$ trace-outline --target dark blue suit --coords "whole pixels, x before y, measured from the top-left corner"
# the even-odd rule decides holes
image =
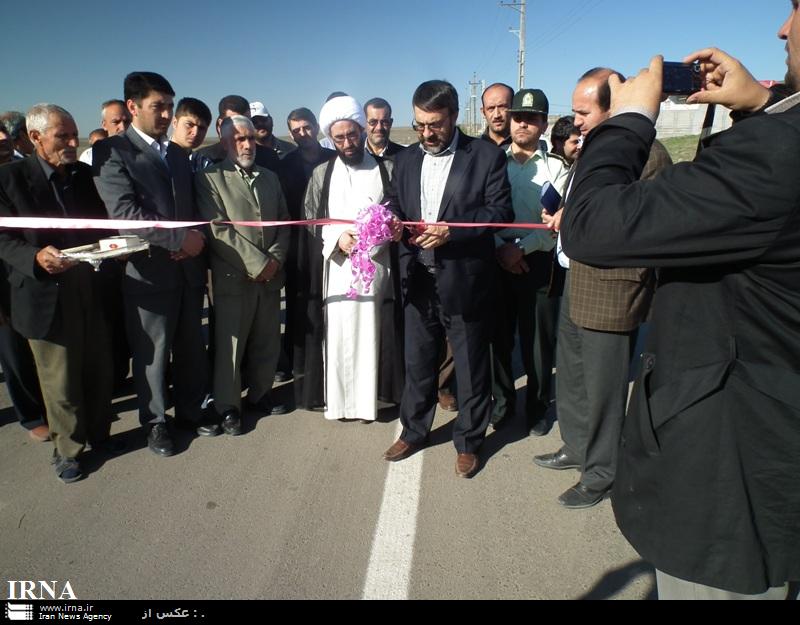
[[[430,431],[436,406],[439,349],[447,336],[453,348],[457,378],[459,411],[454,428],[454,443],[459,453],[476,453],[483,440],[491,412],[491,391],[489,345],[492,326],[490,301],[493,291],[495,264],[493,228],[452,228],[447,243],[433,251],[433,273],[421,262],[419,249],[405,238],[400,247],[400,278],[404,298],[405,330],[406,380],[400,412],[404,430],[400,438],[413,445],[422,444]],[[444,222],[483,223],[508,223],[514,220],[504,152],[495,146],[460,134],[439,211],[438,220]],[[390,202],[402,221],[421,221],[421,174],[425,154],[417,144],[396,155]]]

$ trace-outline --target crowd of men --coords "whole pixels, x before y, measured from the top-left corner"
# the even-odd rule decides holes
[[[71,114],[54,103],[0,116],[0,216],[206,222],[208,226],[120,230],[149,242],[149,250],[93,269],[62,252],[110,235],[102,230],[0,229],[3,288],[0,360],[19,420],[36,440],[53,440],[55,473],[66,484],[82,478],[80,455],[90,448],[104,454],[121,451],[110,434],[111,399],[131,372],[149,450],[163,457],[175,453],[172,426],[188,428],[202,436],[241,435],[243,410],[279,415],[297,408],[322,411],[327,419],[372,423],[382,402],[398,404],[403,433],[384,454],[385,461],[400,462],[425,447],[437,405],[457,411],[453,428],[457,477],[475,476],[486,431],[524,418],[527,433],[543,437],[557,417],[563,444],[533,461],[541,468],[579,471],[578,482],[557,499],[573,510],[596,505],[612,491],[619,524],[636,548],[656,564],[663,593],[685,597],[701,588],[747,594],[782,592],[786,581],[800,577],[796,531],[800,498],[785,467],[798,463],[798,422],[796,349],[800,341],[778,320],[797,312],[798,231],[797,153],[800,20],[796,1],[780,36],[789,42],[788,90],[768,92],[734,59],[715,49],[695,54],[709,78],[697,101],[726,103],[744,120],[705,147],[694,165],[675,167],[652,131],[661,95],[660,59],[631,81],[609,68],[592,68],[578,79],[572,98],[574,117],[560,118],[545,141],[550,105],[543,91],[492,84],[481,97],[488,130],[476,139],[458,129],[458,94],[451,84],[437,79],[421,83],[411,98],[418,144],[406,147],[391,142],[392,107],[379,97],[362,104],[344,93],[333,93],[317,115],[298,107],[286,119],[294,144],[278,139],[265,104],[233,94],[220,99],[216,121],[205,103],[189,96],[179,100],[163,75],[135,71],[125,78],[123,99],[105,101],[90,149],[78,159],[78,130]],[[387,239],[369,252],[375,269],[371,290],[350,294],[358,230],[340,223],[379,203],[391,208]],[[517,339],[526,378],[524,407],[518,410],[512,356]],[[741,446],[769,431],[776,461]],[[761,132],[795,144],[792,153],[762,147]],[[643,357],[631,358],[649,316],[655,317]],[[256,226],[252,223],[318,219],[309,227]],[[722,491],[743,517],[717,515]],[[294,379],[294,397],[278,397],[274,384]],[[777,171],[782,191],[755,193]],[[628,411],[628,391],[633,367],[641,378]],[[220,142],[201,149],[213,121]],[[779,305],[760,301],[766,289],[781,296]],[[745,322],[751,312],[762,319],[757,333]],[[765,403],[770,417],[748,426]],[[736,176],[747,161],[750,188]],[[286,301],[285,330],[281,337],[281,292]],[[203,328],[205,299],[209,304],[208,333]]]

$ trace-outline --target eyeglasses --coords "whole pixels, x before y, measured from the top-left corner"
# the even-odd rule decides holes
[[[347,142],[354,144],[358,143],[361,138],[361,133],[352,132],[344,135],[332,136],[331,137],[332,142],[337,145],[343,145]]]
[[[373,128],[379,126],[387,127],[391,127],[393,120],[391,119],[380,120],[376,119],[372,119],[367,122],[369,127]]]
[[[440,132],[445,129],[446,125],[446,120],[436,122],[428,123],[421,123],[416,121],[416,120],[412,122],[412,127],[417,133],[423,132],[426,128],[432,132]]]

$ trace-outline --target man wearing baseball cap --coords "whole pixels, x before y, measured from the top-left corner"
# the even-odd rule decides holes
[[[273,150],[281,160],[289,153],[298,148],[295,144],[280,139],[274,136],[273,131],[273,120],[269,112],[263,103],[258,102],[249,103],[251,121],[255,127],[256,133],[256,143],[261,146]]]
[[[496,239],[496,254],[498,262],[498,302],[493,343],[493,389],[494,403],[491,423],[495,429],[509,423],[516,413],[516,395],[511,362],[515,335],[518,323],[522,358],[527,378],[525,415],[526,430],[533,435],[545,435],[549,424],[545,414],[550,405],[557,313],[557,299],[548,297],[554,239],[549,231],[508,228],[498,232]],[[550,157],[540,140],[548,125],[549,102],[546,96],[540,89],[522,89],[515,94],[509,111],[511,144],[506,148],[508,161],[507,170],[511,188],[515,223],[541,223],[541,197],[543,188],[548,182],[563,196],[568,169],[560,159]]]

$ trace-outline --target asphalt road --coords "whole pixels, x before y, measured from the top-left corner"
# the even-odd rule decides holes
[[[384,488],[390,468],[380,457],[396,436],[397,421],[391,409],[375,424],[326,422],[320,414],[299,411],[283,416],[248,415],[244,436],[204,439],[181,433],[176,457],[158,458],[145,447],[131,397],[117,398],[113,436],[128,443],[126,452],[112,458],[88,452],[83,461],[90,474],[77,484],[61,484],[49,463],[53,445],[33,442],[14,421],[4,384],[0,393],[0,576],[7,594],[9,580],[68,580],[78,599],[346,599],[394,597],[417,599],[502,599],[653,598],[653,570],[642,562],[616,529],[609,501],[585,511],[564,510],[555,498],[577,480],[576,471],[552,472],[533,466],[532,455],[553,451],[560,445],[557,427],[545,438],[525,438],[521,421],[489,436],[483,449],[484,466],[472,481],[454,476],[455,451],[450,440],[452,414],[438,413],[430,446],[418,455],[395,466],[403,486]],[[389,553],[376,558],[372,547],[382,541]]]

